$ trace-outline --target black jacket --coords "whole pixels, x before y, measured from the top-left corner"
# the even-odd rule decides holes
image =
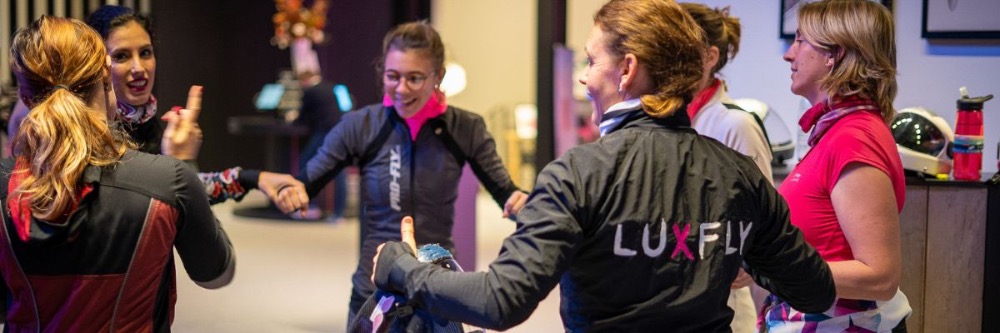
[[[636,109],[617,128],[594,143],[576,147],[542,171],[526,206],[519,214],[517,231],[505,240],[499,256],[486,272],[458,274],[419,263],[398,243],[388,243],[379,259],[376,283],[382,289],[404,293],[417,306],[443,317],[493,329],[506,329],[524,321],[557,283],[561,285],[561,314],[567,332],[728,332],[733,313],[726,305],[731,284],[743,262],[758,274],[757,281],[804,312],[821,312],[830,308],[836,295],[829,267],[789,221],[788,210],[783,200],[756,167],[752,160],[689,128],[689,121],[683,112],[662,121],[651,118]]]
[[[370,279],[375,249],[381,243],[400,238],[399,223],[404,216],[413,216],[416,228],[415,238],[421,244],[437,243],[450,250],[454,248],[451,236],[459,181],[464,165],[467,161],[477,177],[501,207],[516,189],[497,154],[495,144],[480,116],[451,106],[440,116],[430,119],[422,126],[415,142],[411,139],[409,127],[393,108],[387,108],[381,105],[371,105],[364,108],[344,114],[342,120],[327,134],[323,144],[299,177],[306,185],[309,193],[312,197],[346,166],[354,165],[360,167],[361,237],[360,259],[353,280],[355,290],[352,294],[351,309],[357,311],[374,289]]]
[[[129,150],[118,163],[103,167],[88,166],[81,177],[80,183],[93,185],[93,191],[82,198],[77,209],[72,212],[64,223],[51,223],[31,217],[29,222],[11,215],[8,199],[8,183],[13,163],[5,163],[0,171],[0,218],[0,297],[9,296],[5,331],[18,332],[30,331],[47,332],[82,331],[169,332],[176,298],[174,255],[175,247],[189,277],[195,281],[211,281],[221,276],[235,259],[230,240],[212,212],[203,188],[194,172],[180,161],[169,157],[146,154]],[[15,226],[18,222],[31,224],[27,240],[22,240]]]
[[[137,149],[142,152],[157,155],[161,154],[161,144],[163,132],[166,128],[164,123],[155,116],[154,117],[142,123],[134,124],[125,122],[121,123],[122,128],[139,147]]]

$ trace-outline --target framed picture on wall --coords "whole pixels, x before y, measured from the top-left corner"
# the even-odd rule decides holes
[[[997,15],[1000,11],[1000,1],[994,0],[923,0],[922,30],[921,37],[926,38],[1000,38],[1000,20],[997,19]]]
[[[798,11],[801,6],[807,3],[815,2],[821,0],[780,0],[781,8],[779,30],[779,38],[784,39],[789,39],[794,38],[796,29],[798,25],[797,20]],[[882,4],[891,10],[892,8],[892,0],[871,0]],[[998,0],[977,0],[979,1],[996,1]],[[925,5],[930,0],[924,0]],[[951,1],[960,1],[958,0],[948,0]],[[971,1],[969,0],[961,0],[964,1]]]

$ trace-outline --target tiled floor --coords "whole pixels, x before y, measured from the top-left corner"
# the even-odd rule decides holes
[[[178,267],[178,299],[173,329],[177,332],[341,332],[346,328],[347,303],[350,291],[350,277],[356,265],[358,240],[358,224],[356,218],[337,224],[321,222],[296,222],[245,218],[232,215],[232,210],[237,207],[262,205],[264,197],[254,196],[239,204],[227,204],[216,206],[215,211],[233,241],[237,255],[237,276],[232,284],[220,290],[207,290],[199,288],[187,279],[182,267]],[[497,253],[503,237],[514,230],[513,222],[500,219],[500,210],[488,197],[481,195],[478,201],[477,269],[482,271]],[[558,313],[558,291],[554,290],[542,303],[529,320],[508,332],[556,332],[563,331]]]

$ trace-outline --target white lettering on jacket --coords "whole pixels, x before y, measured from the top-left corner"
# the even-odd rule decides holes
[[[713,253],[705,249],[711,247],[713,243],[718,243],[722,232],[720,228],[725,228],[725,242],[717,246],[723,246],[723,255],[743,254],[744,245],[752,227],[752,222],[726,222],[710,222],[700,223],[698,227],[698,257],[704,261],[707,253]],[[613,252],[616,256],[629,257],[637,255],[639,251],[632,249],[641,246],[643,254],[649,257],[657,257],[663,254],[667,246],[667,222],[661,218],[656,248],[651,246],[653,240],[650,234],[650,224],[644,224],[640,244],[633,243],[626,247],[626,240],[632,243],[635,237],[625,237],[636,231],[628,231],[625,224],[617,224],[615,234]],[[672,259],[681,256],[693,261],[695,259],[686,241],[690,232],[691,224],[675,223],[672,227],[675,241],[674,248],[670,255]],[[733,233],[735,227],[739,227],[739,236],[738,243],[734,244]]]
[[[709,242],[713,242],[718,240],[719,236],[716,234],[706,234],[707,231],[719,228],[722,224],[719,222],[711,222],[707,223],[701,223],[699,227],[699,255],[700,259],[705,260],[704,250],[705,244]],[[729,228],[726,228],[728,232]]]
[[[390,160],[389,173],[392,178],[389,184],[390,206],[397,211],[401,211],[400,200],[400,190],[399,179],[401,176],[401,163],[400,146],[398,145],[390,149]]]

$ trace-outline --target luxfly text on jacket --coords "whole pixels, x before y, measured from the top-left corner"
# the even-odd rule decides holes
[[[711,332],[728,330],[733,314],[726,304],[731,284],[744,261],[757,282],[804,312],[823,312],[833,304],[835,291],[829,267],[789,221],[788,208],[751,159],[712,139],[696,134],[683,111],[666,119],[654,119],[637,110],[597,142],[576,147],[545,168],[518,219],[518,228],[504,242],[499,256],[485,272],[459,274],[420,264],[411,256],[394,254],[402,246],[389,242],[379,258],[376,282],[380,288],[403,293],[417,306],[435,314],[447,314],[448,318],[492,329],[506,329],[524,321],[557,283],[561,286],[561,316],[567,332]]]

